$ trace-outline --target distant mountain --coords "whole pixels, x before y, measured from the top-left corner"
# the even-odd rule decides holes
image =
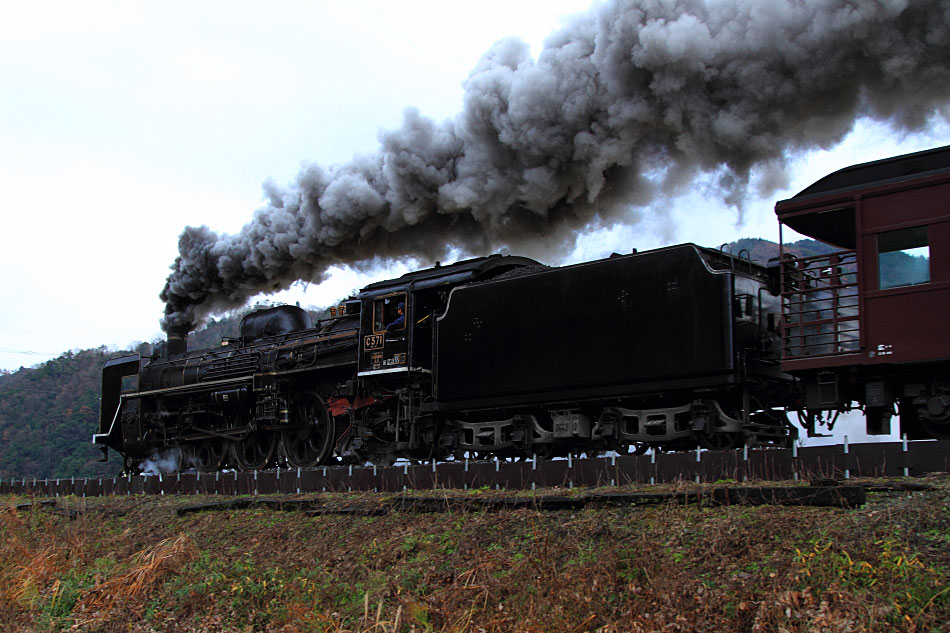
[[[880,288],[887,288],[925,281],[929,279],[930,266],[928,257],[899,251],[888,253],[879,260]],[[722,249],[734,255],[748,256],[754,261],[765,264],[780,254],[778,244],[767,240],[756,238],[743,238],[734,242],[724,245]],[[808,257],[827,254],[839,250],[824,243],[809,239],[805,239],[790,243],[785,243],[784,251],[798,257]]]
[[[749,256],[753,261],[765,264],[770,260],[779,256],[779,245],[774,242],[759,238],[743,238],[722,246],[723,250],[734,255]],[[785,243],[784,251],[798,257],[806,257],[827,254],[839,249],[817,241],[809,239],[804,239],[796,242]]]
[[[15,372],[0,374],[0,477],[7,479],[13,477],[59,478],[73,476],[116,475],[122,466],[115,460],[108,463],[100,463],[101,453],[90,442],[97,425],[99,409],[100,378],[102,365],[114,353],[101,346],[96,349],[69,352],[33,368],[22,368]]]

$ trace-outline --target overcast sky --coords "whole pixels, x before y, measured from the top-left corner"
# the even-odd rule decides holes
[[[107,345],[118,347],[159,337],[163,303],[157,298],[177,252],[177,237],[186,225],[203,225],[228,233],[238,232],[261,204],[263,181],[291,182],[305,160],[331,166],[377,150],[377,132],[398,127],[408,106],[437,121],[453,117],[462,108],[462,81],[493,41],[518,35],[538,54],[546,35],[590,3],[582,0],[492,1],[476,3],[414,2],[277,2],[264,5],[249,2],[77,3],[7,3],[0,27],[0,201],[4,228],[0,234],[0,369],[31,366],[70,349]],[[946,124],[912,136],[898,135],[884,125],[859,122],[854,132],[839,146],[795,158],[789,186],[748,205],[741,216],[725,203],[699,194],[646,210],[631,209],[624,225],[588,234],[557,264],[686,241],[715,246],[740,237],[778,238],[773,202],[788,197],[823,175],[843,166],[950,143]],[[274,298],[323,306],[374,280],[406,271],[405,263],[366,276],[340,270],[320,287],[302,284]]]

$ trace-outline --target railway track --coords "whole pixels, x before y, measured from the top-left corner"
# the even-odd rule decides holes
[[[531,460],[520,462],[490,461],[461,461],[385,467],[328,466],[309,469],[279,469],[249,472],[183,473],[172,475],[144,475],[101,478],[38,479],[25,477],[0,480],[0,494],[32,495],[37,497],[126,495],[139,494],[173,495],[190,494],[248,495],[297,494],[331,491],[398,491],[426,489],[485,489],[528,490],[539,488],[607,487],[631,484],[663,483],[682,480],[700,483],[797,480],[822,478],[847,479],[854,477],[911,477],[950,470],[950,441],[907,441],[777,449],[700,451],[617,456],[588,459]]]

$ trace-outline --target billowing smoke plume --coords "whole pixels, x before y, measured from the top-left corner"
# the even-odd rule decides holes
[[[265,186],[269,201],[237,235],[219,235],[206,227],[186,228],[179,241],[180,255],[160,297],[167,303],[164,327],[192,327],[207,313],[241,305],[253,294],[286,288],[298,279],[319,281],[332,264],[369,265],[398,256],[434,261],[453,249],[479,255],[504,247],[557,257],[570,251],[574,233],[585,225],[615,222],[627,205],[646,205],[705,173],[715,176],[725,201],[740,203],[752,176],[779,183],[787,157],[802,149],[831,146],[842,139],[860,116],[887,121],[898,129],[918,129],[937,116],[947,117],[950,92],[950,0],[618,0],[600,5],[550,37],[536,62],[523,42],[513,39],[498,42],[480,59],[465,83],[464,109],[454,120],[437,123],[408,110],[402,128],[381,135],[379,153],[334,167],[305,166],[290,187]]]

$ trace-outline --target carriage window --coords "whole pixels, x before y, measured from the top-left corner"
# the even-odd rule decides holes
[[[926,283],[930,281],[930,272],[929,265],[930,253],[926,226],[922,226],[880,233],[878,237],[878,257],[879,289],[885,289]]]
[[[406,294],[399,295],[378,299],[374,303],[374,315],[373,328],[374,332],[402,330],[405,326],[404,316]]]

